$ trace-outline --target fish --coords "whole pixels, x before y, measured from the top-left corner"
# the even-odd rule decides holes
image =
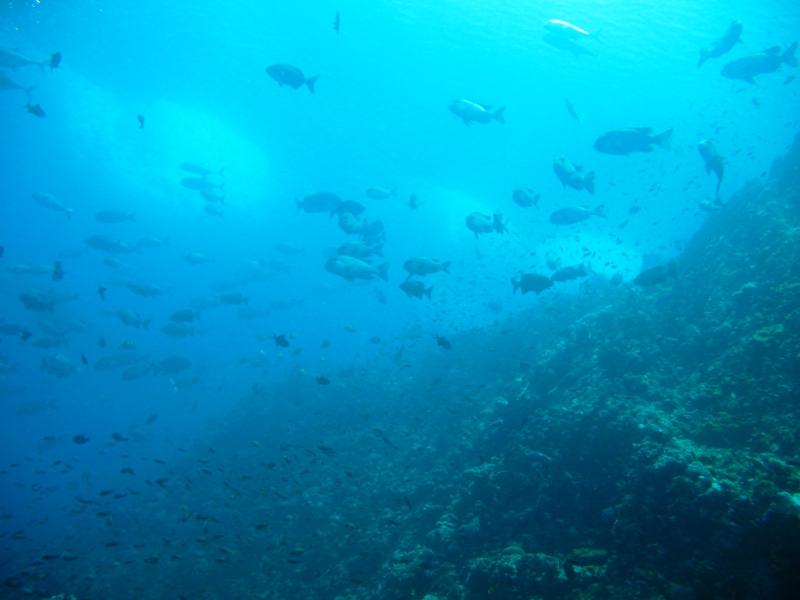
[[[22,293],[17,296],[26,309],[36,312],[53,312],[57,301],[53,295],[42,292],[33,292],[29,293]]]
[[[209,168],[202,164],[190,162],[184,162],[179,165],[180,169],[188,173],[196,175],[205,178],[212,176],[224,177],[224,169],[222,168],[215,170]]]
[[[588,274],[583,264],[576,266],[563,267],[555,271],[550,278],[554,282],[562,282],[580,278],[586,277]]]
[[[137,114],[136,117],[139,127],[139,129],[143,129],[145,125],[145,117],[141,114]]]
[[[551,33],[571,39],[589,37],[590,33],[586,30],[567,21],[559,19],[548,19],[545,24],[545,29]]]
[[[327,213],[331,215],[338,213],[343,201],[338,195],[328,192],[319,192],[304,197],[302,200],[296,200],[296,206],[298,211],[302,210],[307,213]]]
[[[417,194],[411,193],[409,197],[407,205],[412,210],[417,210],[421,204],[419,198]]]
[[[586,172],[582,166],[573,164],[568,160],[564,158],[554,160],[553,168],[556,175],[563,187],[570,187],[577,190],[585,190],[593,195],[595,191],[595,172]]]
[[[52,195],[47,193],[35,192],[32,195],[33,200],[37,202],[41,206],[51,211],[63,213],[67,218],[71,218],[75,212],[74,209],[67,207]]]
[[[300,256],[306,254],[306,249],[302,247],[297,247],[290,244],[282,243],[276,243],[275,246],[275,250],[282,254],[289,256]]]
[[[605,206],[599,205],[593,209],[579,207],[565,207],[552,212],[549,218],[549,223],[557,225],[568,225],[575,224],[596,216],[605,218]]]
[[[633,279],[633,283],[638,286],[647,287],[661,284],[668,281],[677,275],[677,264],[674,260],[669,262],[649,268],[642,271]]]
[[[594,55],[594,52],[584,46],[584,41],[590,38],[590,33],[586,30],[567,21],[559,19],[551,19],[545,22],[544,28],[543,41],[549,45],[560,50],[571,52],[574,56],[589,55]]]
[[[145,319],[138,313],[123,308],[117,311],[116,315],[121,322],[126,325],[138,329],[148,329],[152,319]]]
[[[249,298],[238,292],[233,292],[220,295],[219,299],[222,304],[231,305],[241,305],[249,303]]]
[[[370,280],[379,278],[388,281],[388,263],[384,263],[380,265],[373,265],[358,258],[343,255],[330,258],[325,264],[326,271],[339,276],[349,281],[359,280]]]
[[[368,244],[361,242],[348,242],[339,246],[336,251],[337,255],[342,255],[362,259],[367,259],[376,256],[383,256],[382,244]]]
[[[396,189],[392,188],[378,187],[369,187],[365,192],[366,196],[372,199],[379,200],[387,199],[396,195]]]
[[[24,87],[11,79],[2,71],[0,71],[0,91],[12,91],[19,90],[25,92],[29,100],[32,92],[34,90],[35,86]]]
[[[733,21],[729,26],[726,32],[721,38],[714,42],[710,48],[700,50],[700,57],[697,66],[700,67],[710,58],[717,58],[729,52],[740,40],[743,28],[741,23]]]
[[[519,206],[525,208],[529,208],[534,206],[538,207],[538,202],[540,198],[541,194],[537,193],[530,189],[517,188],[512,191],[512,200]]]
[[[196,320],[199,315],[199,313],[193,309],[180,309],[175,311],[170,315],[169,319],[174,322],[185,323],[192,322]]]
[[[426,288],[423,282],[418,280],[406,280],[400,284],[400,288],[408,297],[422,299],[427,296],[430,300],[433,286]]]
[[[494,121],[501,123],[505,123],[504,115],[505,107],[501,107],[495,110],[489,105],[484,105],[465,99],[459,99],[452,102],[449,107],[449,110],[463,121],[466,126],[472,122],[487,123]]]
[[[46,118],[46,113],[42,107],[38,104],[32,104],[28,102],[25,107],[27,112],[39,118]]]
[[[137,252],[138,247],[108,236],[101,234],[96,234],[84,238],[84,243],[94,249],[111,254],[128,254]]]
[[[45,275],[50,276],[52,280],[58,280],[63,279],[64,272],[60,261],[54,261],[53,265],[44,265],[23,263],[12,265],[6,268],[8,272],[19,275]]]
[[[575,109],[572,103],[569,99],[565,99],[565,106],[569,114],[575,121],[580,122],[580,118]]]
[[[54,52],[51,56],[49,60],[49,66],[51,70],[58,68],[63,60],[63,55],[59,52]]]
[[[159,296],[164,293],[164,289],[154,284],[131,282],[126,284],[126,288],[133,293],[140,296],[149,298]]]
[[[474,234],[476,238],[482,233],[487,233],[496,232],[501,234],[507,232],[506,223],[500,213],[495,213],[491,216],[478,212],[473,212],[468,215],[465,220],[466,225]]]
[[[184,187],[191,190],[200,192],[218,190],[224,189],[225,182],[216,183],[204,177],[185,177],[180,180],[180,184]]]
[[[553,281],[548,277],[539,274],[531,273],[522,273],[516,278],[511,279],[514,295],[519,289],[523,295],[529,292],[534,292],[538,295],[547,289],[553,286]]]
[[[307,78],[300,69],[292,65],[284,64],[274,64],[266,68],[266,73],[282,87],[286,85],[296,90],[305,85],[312,94],[315,92],[315,85],[319,77],[319,75]]]
[[[114,441],[123,442],[129,441],[129,438],[117,432],[112,432],[111,436]]]
[[[439,335],[434,335],[435,339],[438,346],[446,350],[452,350],[452,345],[450,341],[446,337]]]
[[[343,212],[339,214],[338,223],[339,228],[345,233],[349,235],[352,235],[361,233],[364,227],[364,220],[348,212]]]
[[[82,445],[87,443],[90,441],[90,437],[87,436],[83,434],[78,434],[73,436],[72,440],[75,444]]]
[[[168,323],[161,328],[161,333],[176,338],[186,338],[194,334],[194,328],[184,323]]]
[[[776,46],[766,49],[760,54],[748,56],[732,61],[725,65],[721,72],[722,76],[730,79],[741,80],[753,84],[757,76],[775,72],[784,64],[793,67],[797,67],[797,60],[795,54],[799,42],[793,42],[782,54],[780,47]]]
[[[226,197],[224,193],[220,193],[214,190],[203,190],[199,192],[207,203],[219,204],[223,204]]]
[[[101,301],[105,301],[106,297],[105,295],[108,289],[101,285],[100,284],[97,288],[96,292],[98,295]]]
[[[333,27],[334,31],[338,34],[340,31],[340,13],[341,12],[337,11],[334,18]]]
[[[323,375],[319,375],[315,380],[318,385],[322,385],[325,386],[330,384],[331,383],[330,379]]]
[[[716,197],[719,198],[719,192],[724,173],[724,167],[725,161],[716,149],[712,141],[708,140],[703,140],[698,145],[698,151],[704,162],[705,166],[705,173],[713,173],[717,176]]]
[[[425,257],[413,257],[405,261],[404,268],[409,274],[409,278],[413,275],[423,276],[440,272],[444,272],[449,274],[450,261],[439,261],[441,260]]]
[[[285,348],[289,347],[290,343],[288,337],[284,334],[279,334],[277,335],[273,335],[273,339],[276,345],[276,346],[280,347]]]
[[[656,145],[666,149],[670,149],[670,143],[673,130],[669,129],[657,135],[652,135],[651,128],[633,128],[608,132],[598,137],[594,143],[594,149],[598,152],[615,155],[627,155],[634,152],[651,152]]]
[[[48,373],[57,377],[63,378],[73,375],[77,372],[76,368],[68,358],[62,354],[57,353],[43,356],[41,362],[41,369]]]
[[[192,253],[188,253],[183,255],[181,259],[191,265],[198,265],[207,264],[215,262],[215,259],[208,257],[203,254],[194,252]]]
[[[97,222],[112,224],[122,223],[135,220],[135,213],[130,211],[106,210],[102,210],[95,213],[94,217]]]

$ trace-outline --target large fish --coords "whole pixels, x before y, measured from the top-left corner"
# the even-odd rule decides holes
[[[520,276],[516,278],[512,278],[511,282],[513,287],[513,293],[516,293],[519,289],[523,295],[529,292],[534,292],[538,295],[545,290],[553,286],[551,279],[545,276],[537,274],[528,273],[526,274],[520,274]]]
[[[557,225],[569,225],[578,223],[586,220],[594,216],[605,217],[605,210],[603,205],[599,205],[593,209],[578,207],[565,207],[557,210],[552,213],[549,218],[549,223]]]
[[[501,234],[507,232],[506,224],[501,214],[496,213],[492,216],[477,212],[469,214],[465,220],[466,225],[474,234],[476,238],[482,233],[487,233],[496,232]]]
[[[730,51],[740,40],[742,32],[742,24],[734,21],[730,25],[724,36],[718,40],[708,49],[702,49],[700,52],[700,58],[698,62],[698,67],[702,66],[707,59],[720,57]]]
[[[404,268],[409,274],[409,278],[413,275],[423,276],[440,272],[444,272],[449,274],[450,261],[439,261],[441,260],[425,257],[413,257],[405,261]]]
[[[297,211],[301,210],[308,213],[326,213],[333,215],[339,211],[343,201],[338,195],[328,192],[320,192],[306,196],[301,200],[296,201]]]
[[[286,85],[294,89],[297,89],[304,85],[308,88],[312,94],[315,90],[315,84],[319,76],[314,76],[307,79],[300,69],[294,66],[286,64],[275,64],[266,68],[266,73],[278,83],[282,87]]]
[[[501,107],[495,110],[489,105],[484,105],[465,99],[460,99],[452,102],[448,108],[451,112],[463,120],[464,124],[468,125],[472,122],[485,123],[489,123],[494,120],[500,123],[505,123],[503,114],[506,107]]]
[[[717,176],[716,196],[719,197],[720,184],[724,174],[724,160],[710,140],[703,140],[698,145],[698,151],[704,162],[706,173],[713,173]]]
[[[325,265],[325,269],[329,272],[337,275],[349,281],[360,279],[365,280],[370,280],[379,278],[388,281],[388,271],[389,263],[384,263],[377,266],[366,262],[357,258],[344,255],[329,258]]]
[[[755,84],[754,78],[759,75],[767,74],[777,71],[784,63],[792,67],[798,66],[795,54],[799,43],[795,42],[782,53],[779,46],[771,47],[760,54],[744,57],[730,62],[722,69],[721,73],[725,78],[740,80]]]
[[[570,52],[576,56],[585,55],[594,55],[594,52],[584,47],[583,42],[590,37],[590,32],[567,21],[559,19],[550,19],[545,24],[545,32],[542,39],[546,43],[558,49]]]
[[[554,160],[553,167],[555,173],[563,187],[570,187],[577,190],[587,190],[590,194],[594,195],[595,189],[595,172],[586,172],[582,166],[574,164],[564,158]]]
[[[616,155],[627,155],[634,152],[651,152],[656,145],[669,150],[673,130],[669,129],[657,135],[652,135],[651,128],[633,128],[629,129],[608,132],[598,137],[594,144],[594,148],[599,152]]]

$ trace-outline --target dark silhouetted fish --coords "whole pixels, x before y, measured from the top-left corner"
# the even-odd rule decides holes
[[[538,295],[545,290],[552,287],[553,283],[549,277],[537,274],[528,273],[526,274],[521,274],[516,278],[512,278],[511,281],[513,288],[513,294],[520,290],[523,295],[529,292],[534,292]]]
[[[552,212],[549,218],[549,222],[556,225],[568,225],[578,223],[586,220],[594,216],[605,217],[605,210],[603,205],[599,205],[593,209],[578,207],[565,207]]]
[[[555,159],[553,164],[553,168],[556,175],[563,187],[570,187],[577,190],[585,190],[593,195],[595,191],[595,172],[586,172],[583,167],[579,165],[575,165],[565,158]]]
[[[657,145],[665,149],[670,149],[670,142],[673,130],[669,129],[658,135],[651,135],[652,130],[648,128],[634,128],[625,130],[612,131],[599,136],[594,144],[594,148],[599,152],[616,155],[626,155],[636,152],[651,152]]]
[[[730,24],[728,29],[725,34],[708,49],[701,49],[700,56],[697,67],[702,66],[708,59],[719,57],[729,52],[740,40],[743,28],[741,24],[735,21]]]
[[[727,78],[745,81],[749,83],[755,83],[754,77],[775,72],[784,64],[793,67],[798,66],[795,54],[799,43],[795,42],[782,53],[779,46],[771,47],[760,54],[744,57],[730,62],[723,67],[721,74]]]
[[[297,89],[304,85],[308,88],[312,94],[315,90],[315,84],[319,76],[314,76],[307,79],[301,70],[294,66],[286,64],[275,64],[266,68],[266,73],[278,83],[281,87],[286,85],[294,89]]]
[[[407,280],[400,284],[400,288],[407,296],[420,299],[424,298],[426,296],[430,300],[433,286],[426,288],[423,282],[418,280]]]
[[[484,105],[465,99],[460,99],[452,102],[449,107],[449,110],[463,121],[466,126],[472,122],[483,123],[488,123],[495,121],[501,123],[505,123],[504,115],[505,107],[494,109],[489,105]]]
[[[704,162],[706,173],[713,173],[717,176],[716,196],[719,197],[719,192],[721,183],[724,173],[724,160],[716,149],[713,143],[709,140],[703,140],[698,145],[698,151]]]

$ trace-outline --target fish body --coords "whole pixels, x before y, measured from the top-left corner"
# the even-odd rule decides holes
[[[97,234],[86,237],[83,241],[91,248],[111,254],[119,254],[132,253],[137,251],[136,247],[121,241],[102,234]]]
[[[67,207],[52,195],[47,193],[34,192],[32,195],[33,200],[37,202],[42,207],[52,211],[61,213],[65,215],[69,218],[75,213],[74,209]]]
[[[138,329],[148,329],[152,319],[143,319],[140,314],[126,309],[119,309],[116,314],[119,320],[126,325]]]
[[[249,303],[249,298],[245,296],[239,292],[232,292],[220,295],[220,303],[228,305],[238,305],[236,306],[247,304]]]
[[[449,110],[463,121],[466,126],[472,122],[487,123],[494,121],[505,124],[504,115],[505,106],[495,110],[489,105],[482,105],[476,102],[464,99],[460,99],[452,102],[449,107]]]
[[[355,201],[349,200],[343,200],[337,209],[339,213],[349,213],[357,216],[362,214],[366,210],[365,206]]]
[[[511,281],[513,288],[513,294],[520,290],[523,295],[529,292],[534,292],[538,295],[545,290],[552,287],[553,283],[550,278],[542,275],[530,273],[521,274],[516,278],[512,278]]]
[[[394,188],[374,187],[369,187],[365,193],[369,198],[379,200],[387,199],[396,195],[396,191]]]
[[[721,72],[722,76],[731,79],[741,80],[750,83],[755,83],[755,77],[777,71],[784,64],[793,67],[798,66],[795,54],[799,43],[795,42],[782,53],[779,46],[772,47],[759,54],[745,57],[732,61],[725,65]]]
[[[76,368],[67,357],[60,353],[49,354],[42,357],[41,364],[41,368],[46,372],[57,377],[67,377],[75,374],[77,370]]]
[[[717,58],[729,52],[740,40],[742,32],[742,24],[735,21],[730,24],[726,33],[709,48],[700,50],[700,58],[697,66],[700,67],[710,58]]]
[[[716,193],[718,198],[721,183],[724,173],[724,160],[715,147],[712,141],[708,140],[703,140],[698,145],[698,151],[705,164],[705,169],[706,173],[714,173],[717,178],[717,182]]]
[[[440,272],[449,273],[450,261],[439,261],[441,260],[425,257],[414,257],[405,261],[404,265],[404,269],[409,273],[409,277],[413,275],[423,276]]]
[[[197,311],[193,309],[180,309],[173,312],[170,317],[170,320],[174,322],[185,323],[191,322],[195,321],[198,315]]]
[[[349,235],[358,234],[362,232],[364,225],[364,220],[350,213],[344,212],[339,214],[338,225],[343,232]]]
[[[325,269],[329,272],[339,276],[349,281],[358,280],[371,280],[380,278],[388,282],[388,263],[384,263],[380,265],[373,265],[358,258],[342,255],[328,259],[325,265]]]
[[[335,15],[335,18],[333,23],[333,27],[334,31],[338,34],[340,31],[340,14],[338,10]]]
[[[153,363],[153,370],[157,375],[168,376],[175,375],[192,367],[192,362],[188,359],[178,356],[169,356],[169,357]]]
[[[565,207],[552,212],[549,218],[549,223],[557,225],[569,225],[578,223],[586,220],[594,216],[605,217],[605,209],[603,205],[599,205],[593,209],[578,207]]]
[[[164,290],[158,286],[147,283],[129,282],[126,286],[128,290],[137,295],[144,297],[155,297],[164,293]]]
[[[203,254],[194,252],[192,253],[188,253],[182,256],[182,259],[186,262],[192,265],[199,265],[212,263],[216,260]]]
[[[185,338],[194,335],[195,331],[194,327],[188,325],[184,323],[171,322],[165,325],[161,328],[161,332],[171,337],[178,338]]]
[[[135,213],[128,211],[106,210],[95,212],[95,220],[102,223],[113,224],[121,223],[135,220]]]
[[[501,233],[506,233],[506,227],[505,222],[500,212],[490,216],[479,212],[475,212],[468,215],[465,220],[466,225],[474,234],[476,238],[481,234],[494,232]]]
[[[39,118],[46,118],[46,113],[42,107],[38,104],[32,104],[28,102],[25,107],[28,113],[35,116]]]
[[[570,115],[575,121],[580,122],[580,118],[574,107],[572,103],[569,99],[565,99],[565,106],[567,110]]]
[[[541,194],[536,193],[530,189],[516,188],[518,189],[513,190],[512,197],[514,203],[523,208],[538,207],[538,202],[540,198]]]
[[[296,90],[305,85],[313,95],[315,91],[315,85],[319,76],[314,76],[307,79],[300,69],[292,65],[284,64],[274,64],[266,68],[266,73],[282,87],[286,85]]]
[[[331,215],[338,213],[343,202],[339,196],[333,193],[327,192],[320,192],[306,196],[301,200],[296,201],[297,211],[301,210],[307,213],[327,213]]]
[[[51,265],[47,265],[20,263],[7,267],[7,271],[19,275],[43,275],[50,276],[52,279],[57,280],[63,278],[63,273],[62,266],[60,261],[56,261]]]
[[[577,39],[589,37],[590,33],[586,30],[567,21],[559,19],[549,19],[545,24],[546,31],[559,36],[570,39]]]
[[[552,282],[562,282],[576,279],[586,277],[588,273],[582,264],[577,266],[573,266],[563,267],[555,271],[550,278]]]
[[[57,301],[55,297],[50,294],[42,293],[32,293],[21,293],[18,297],[26,309],[36,312],[53,312]]]
[[[664,283],[676,276],[677,272],[677,266],[674,260],[671,262],[646,269],[641,272],[633,279],[633,283],[639,286],[645,287],[657,285]]]
[[[422,299],[426,296],[429,300],[434,286],[426,287],[422,281],[416,280],[407,280],[400,284],[400,288],[408,297]]]
[[[374,256],[383,256],[382,245],[380,244],[368,244],[361,242],[349,242],[339,246],[337,249],[337,254],[362,259],[368,259]]]
[[[577,190],[585,190],[593,195],[595,191],[595,172],[587,172],[582,166],[573,164],[568,160],[564,158],[554,160],[553,168],[556,175],[563,187],[570,187]]]
[[[651,128],[633,128],[629,129],[608,132],[598,137],[594,144],[594,148],[599,152],[616,155],[626,155],[636,152],[651,152],[657,145],[665,149],[670,149],[670,142],[673,130],[669,129],[657,135],[652,135]]]
[[[181,179],[180,184],[184,187],[191,190],[200,192],[209,191],[224,189],[224,183],[216,183],[204,177],[185,177]]]

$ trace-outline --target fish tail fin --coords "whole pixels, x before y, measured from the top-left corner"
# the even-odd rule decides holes
[[[424,295],[427,296],[428,299],[431,299],[431,294],[433,290],[433,286],[428,287],[430,288],[424,289]]]
[[[782,62],[783,62],[792,67],[797,67],[797,60],[795,54],[798,46],[798,42],[795,42],[789,46],[782,56]]]
[[[388,282],[388,273],[389,263],[384,263],[379,266],[378,273],[379,277],[384,280]]]
[[[56,260],[53,265],[52,280],[57,281],[62,280],[64,275],[64,271],[63,270],[61,261]]]
[[[315,93],[315,85],[319,77],[320,76],[316,75],[305,80],[305,84],[308,88],[311,93]]]
[[[447,261],[442,264],[442,270],[447,273],[449,274],[450,273],[449,269],[451,262],[452,261]]]
[[[590,194],[595,195],[595,172],[593,171],[586,174],[584,178],[584,187]]]
[[[505,123],[504,112],[506,107],[501,107],[492,113],[492,118],[500,123]]]
[[[667,150],[671,150],[671,138],[673,133],[673,129],[668,129],[662,133],[657,136],[655,140],[658,145]]]
[[[708,59],[710,54],[708,50],[704,49],[701,49],[700,53],[700,57],[698,62],[697,67],[701,67]]]

